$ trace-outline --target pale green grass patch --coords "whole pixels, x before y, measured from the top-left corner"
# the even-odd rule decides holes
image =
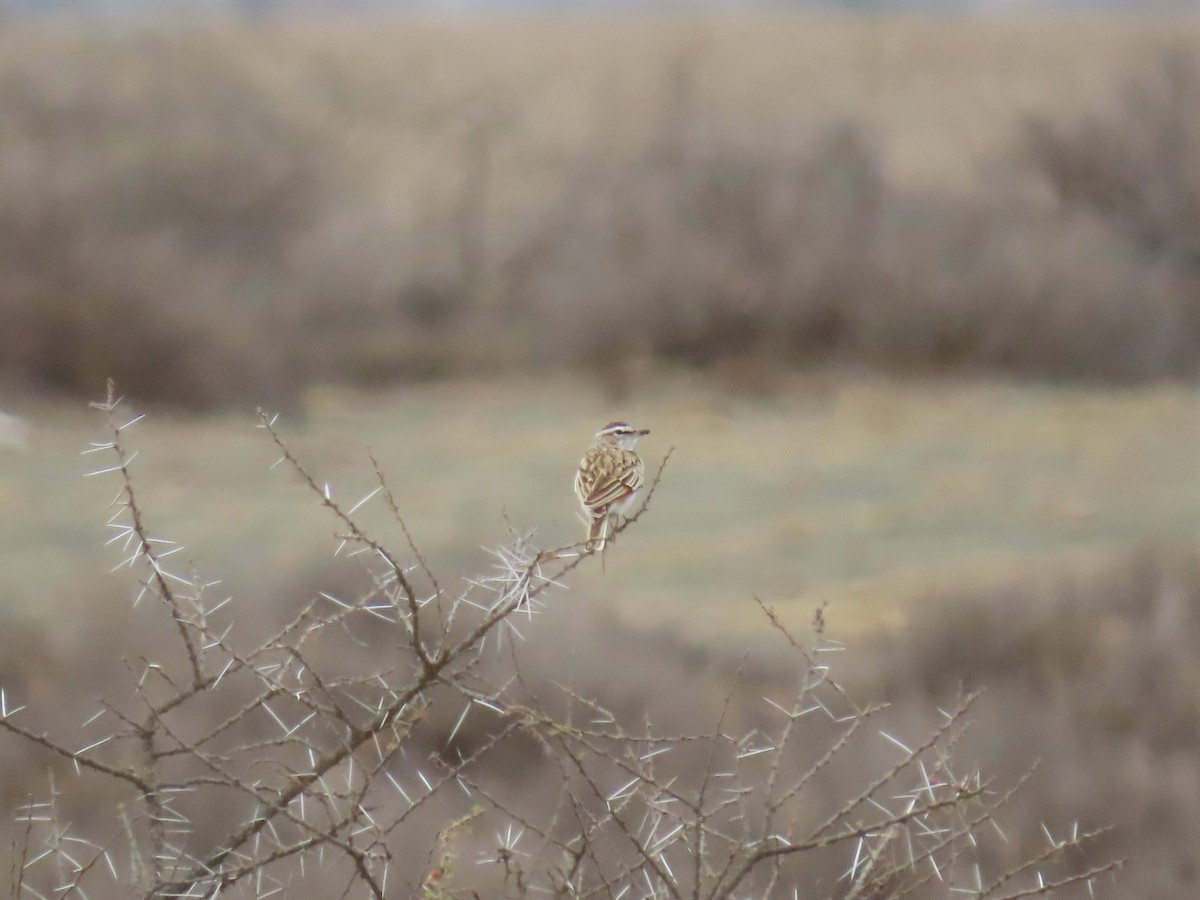
[[[1200,435],[1200,392],[1171,386],[1114,392],[991,383],[891,382],[873,378],[803,381],[770,400],[731,398],[679,377],[661,377],[627,404],[614,407],[578,380],[518,381],[414,387],[379,395],[332,392],[312,397],[308,416],[282,419],[291,446],[348,507],[375,486],[365,448],[377,454],[417,541],[447,577],[487,563],[480,548],[502,542],[507,526],[533,530],[544,547],[576,540],[580,531],[571,484],[576,461],[595,429],[617,414],[654,429],[642,446],[651,471],[671,444],[677,447],[650,514],[611,551],[604,570],[587,571],[569,602],[611,603],[633,620],[704,634],[762,628],[749,598],[756,593],[801,626],[821,602],[839,631],[896,623],[921,598],[1108,559],[1143,545],[1195,541],[1200,533],[1200,495],[1195,451]],[[153,413],[128,432],[140,498],[153,531],[188,545],[183,557],[239,595],[301,583],[332,552],[334,524],[285,471],[269,469],[275,457],[250,412],[203,419]],[[75,455],[102,430],[94,412],[52,405],[26,411],[34,430],[30,450],[0,456],[0,495],[5,505],[0,561],[4,592],[43,616],[84,611],[119,554],[101,546],[113,479],[81,477],[96,458]],[[396,542],[402,539],[377,499],[364,507],[362,517]]]

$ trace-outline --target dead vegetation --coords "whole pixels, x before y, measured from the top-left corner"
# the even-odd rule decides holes
[[[995,127],[979,172],[966,186],[894,177],[900,135],[861,99],[885,88],[858,71],[841,74],[846,90],[802,102],[818,83],[806,70],[740,108],[711,72],[741,40],[738,28],[718,23],[673,32],[658,21],[635,41],[617,31],[579,49],[584,63],[539,56],[549,45],[535,24],[506,23],[506,39],[530,53],[512,68],[453,70],[415,44],[379,55],[366,34],[331,28],[323,45],[286,22],[115,26],[5,24],[0,55],[0,373],[10,379],[91,396],[111,374],[145,397],[191,406],[291,402],[312,383],[375,384],[485,372],[589,366],[621,391],[633,361],[652,357],[690,366],[808,366],[835,359],[917,371],[997,370],[1027,377],[1122,381],[1194,376],[1197,344],[1194,159],[1198,112],[1194,53],[1162,54],[1160,40],[1133,29],[1115,47],[1140,47],[1148,68],[1106,72],[1118,99],[1069,114],[1030,112],[1032,126]],[[831,36],[904,70],[887,48],[914,26],[901,20],[870,30],[825,25]],[[604,52],[643,81],[595,94]],[[1035,44],[1033,37],[997,24],[997,39]],[[429,31],[463,53],[464,34]],[[985,28],[962,33],[989,53]],[[617,324],[631,321],[637,332],[614,341]],[[561,97],[546,95],[561,63]],[[947,81],[969,76],[957,57]]]
[[[758,897],[792,894],[835,897],[1025,897],[1104,888],[1117,864],[1089,849],[1102,832],[1063,820],[1034,848],[1004,831],[1024,778],[1002,782],[957,761],[976,695],[896,715],[854,699],[831,667],[839,649],[817,621],[812,643],[799,644],[765,604],[761,611],[776,628],[779,647],[728,665],[660,640],[623,649],[635,659],[652,649],[654,677],[625,685],[626,699],[577,664],[543,666],[556,650],[544,623],[566,600],[561,590],[576,568],[596,561],[578,546],[540,549],[524,534],[494,552],[495,566],[483,576],[452,584],[426,567],[379,469],[377,489],[346,506],[293,455],[272,416],[261,424],[288,469],[337,522],[335,555],[364,576],[359,594],[288,597],[292,611],[284,625],[257,637],[238,624],[242,599],[221,597],[217,583],[178,567],[176,544],[152,532],[153,511],[139,504],[129,432],[136,421],[109,392],[109,433],[90,449],[103,460],[95,475],[119,482],[110,542],[140,579],[132,616],[154,623],[159,637],[104,665],[119,688],[83,703],[84,719],[64,722],[53,706],[26,703],[22,690],[0,689],[0,734],[43,764],[57,764],[47,786],[26,774],[11,829],[9,870],[14,894],[103,897],[232,896],[525,896]],[[404,538],[381,544],[355,517],[366,503],[385,504]],[[641,507],[617,530],[613,554],[653,501],[665,459]],[[664,650],[689,672],[671,694],[662,668]],[[610,655],[612,630],[594,629],[593,654]]]

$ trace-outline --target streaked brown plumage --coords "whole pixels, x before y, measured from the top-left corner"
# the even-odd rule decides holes
[[[633,448],[638,438],[650,432],[645,429],[635,429],[622,422],[613,422],[597,433],[595,440],[581,461],[575,480],[575,489],[588,522],[585,549],[603,550],[618,517],[626,513],[633,503],[637,492],[644,482],[644,464]]]

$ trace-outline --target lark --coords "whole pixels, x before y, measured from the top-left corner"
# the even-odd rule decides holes
[[[638,491],[644,483],[644,464],[634,449],[637,439],[649,433],[649,429],[636,429],[623,422],[612,422],[599,431],[582,460],[575,481],[575,490],[583,509],[588,525],[585,547],[588,551],[602,551],[619,520],[631,507]]]

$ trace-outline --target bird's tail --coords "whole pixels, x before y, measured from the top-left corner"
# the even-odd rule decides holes
[[[606,514],[599,516],[592,516],[589,521],[588,533],[585,543],[585,549],[589,551],[603,551],[609,536],[609,518]]]

